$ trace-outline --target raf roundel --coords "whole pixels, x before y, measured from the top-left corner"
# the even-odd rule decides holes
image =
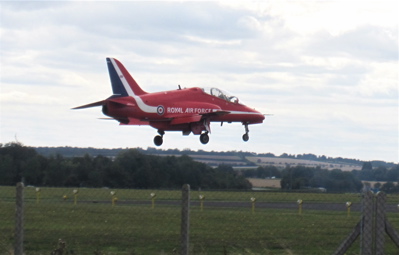
[[[157,112],[159,115],[163,115],[165,111],[164,107],[161,105],[157,107]]]

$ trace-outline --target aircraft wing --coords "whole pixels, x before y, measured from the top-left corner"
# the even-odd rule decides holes
[[[225,111],[219,110],[221,111],[217,111],[209,113],[202,114],[200,115],[208,117],[213,116],[217,116],[229,114],[231,113],[229,111]]]
[[[181,117],[177,117],[172,119],[170,124],[173,125],[188,123],[197,122],[201,120],[202,119],[202,115],[198,115],[200,114],[196,115]]]
[[[222,115],[228,114],[231,112],[225,111],[217,111],[213,112],[204,114],[196,114],[196,115],[180,117],[176,117],[172,119],[170,124],[173,125],[188,123],[198,122],[205,117],[217,116]]]
[[[139,125],[137,126],[145,125],[149,125],[149,121],[142,120],[135,118],[128,118],[124,119],[115,119],[120,122],[120,125]]]
[[[149,121],[142,120],[134,118],[113,118],[109,117],[111,118],[100,118],[98,119],[105,120],[115,120],[119,122],[121,126],[122,125],[140,125],[138,126],[145,125],[149,125]]]

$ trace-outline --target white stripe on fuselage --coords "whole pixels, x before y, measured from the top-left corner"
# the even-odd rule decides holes
[[[112,65],[113,65],[121,81],[129,96],[133,97],[135,100],[138,106],[143,112],[150,113],[157,113],[157,106],[152,106],[145,104],[141,98],[139,96],[135,95],[132,89],[126,79],[124,75],[121,71],[119,67],[112,57],[111,59]]]
[[[241,114],[256,115],[262,115],[261,113],[253,112],[248,112],[234,111],[229,111],[229,114]]]

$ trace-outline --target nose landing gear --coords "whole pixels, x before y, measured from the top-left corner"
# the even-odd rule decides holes
[[[245,127],[245,133],[242,137],[243,141],[246,142],[249,140],[249,136],[248,134],[249,132],[248,125],[247,123],[243,123]]]

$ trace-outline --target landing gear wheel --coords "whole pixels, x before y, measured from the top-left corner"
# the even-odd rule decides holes
[[[242,138],[244,142],[247,142],[249,140],[249,136],[247,133],[243,135]]]
[[[157,146],[161,146],[163,143],[163,137],[159,135],[158,135],[154,137],[154,144]]]
[[[207,132],[200,135],[200,140],[202,144],[207,144],[209,141],[209,136]]]

